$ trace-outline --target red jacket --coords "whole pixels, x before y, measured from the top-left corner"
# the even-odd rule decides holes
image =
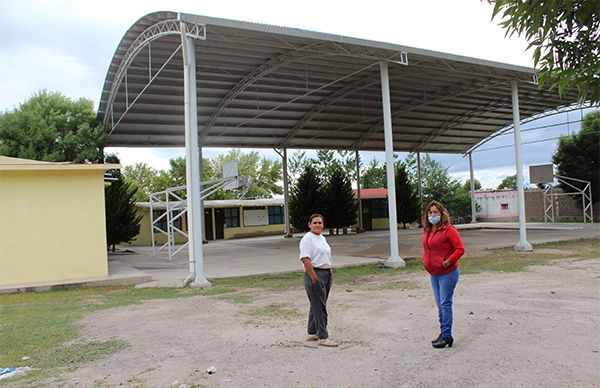
[[[451,225],[446,225],[435,231],[430,235],[428,229],[425,230],[423,243],[424,247],[424,251],[422,261],[424,267],[431,275],[442,275],[451,272],[457,268],[459,258],[462,257],[465,251],[463,243],[455,227]],[[451,266],[444,268],[442,263],[446,258],[453,262]]]

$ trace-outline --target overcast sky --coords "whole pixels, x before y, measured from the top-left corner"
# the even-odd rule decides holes
[[[134,22],[148,13],[166,10],[312,30],[392,43],[531,67],[531,54],[525,51],[526,42],[518,37],[505,38],[503,30],[490,20],[492,6],[478,0],[360,1],[266,1],[130,0],[80,1],[62,0],[4,0],[0,4],[0,111],[12,110],[40,89],[60,92],[71,98],[87,97],[94,101],[97,107],[106,73],[114,51],[124,34]],[[504,176],[515,174],[513,147],[473,153],[476,177],[487,187],[495,187]],[[169,158],[185,154],[181,149],[106,149],[117,152],[125,165],[145,161],[160,169],[167,168]],[[568,115],[568,124],[523,133],[523,143],[551,138],[578,130],[581,112],[577,111]],[[523,146],[526,177],[527,165],[549,163],[557,141],[546,141]],[[435,155],[449,170],[454,177],[462,179],[468,176],[468,160],[459,155]],[[492,141],[481,149],[510,144],[513,139],[511,134]],[[565,115],[530,124],[534,127],[567,121]],[[365,162],[375,157],[382,162],[383,153],[366,152],[361,156]],[[205,149],[204,157],[212,157],[226,151],[221,149]],[[278,157],[274,151],[266,150],[265,154],[272,158]]]

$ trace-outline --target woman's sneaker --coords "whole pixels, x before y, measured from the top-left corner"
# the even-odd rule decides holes
[[[315,335],[310,335],[310,333],[307,337],[306,341],[309,342],[314,341],[318,341],[318,337]]]
[[[330,339],[322,339],[318,340],[318,345],[328,347],[337,347],[338,345],[339,344]]]

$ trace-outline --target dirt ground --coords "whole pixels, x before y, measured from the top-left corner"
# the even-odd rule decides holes
[[[519,273],[490,273],[461,276],[455,295],[454,348],[432,349],[429,340],[438,334],[437,315],[426,272],[394,276],[383,280],[368,279],[348,292],[347,285],[337,284],[333,287],[329,305],[330,333],[341,345],[337,348],[324,348],[305,342],[305,316],[308,304],[302,285],[293,291],[255,293],[251,304],[241,304],[214,297],[199,296],[174,300],[160,300],[93,313],[81,322],[85,340],[126,340],[131,346],[105,358],[91,362],[60,378],[60,382],[69,386],[152,386],[263,387],[361,387],[512,386],[593,387],[600,382],[600,260],[564,261],[557,265],[534,267]],[[250,311],[274,303],[298,310],[297,315],[274,318],[253,315]],[[393,288],[390,283],[408,280],[419,287]],[[217,372],[209,375],[205,370],[213,365]]]

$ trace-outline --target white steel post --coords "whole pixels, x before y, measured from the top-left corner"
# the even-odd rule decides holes
[[[422,186],[421,171],[420,154],[421,153],[417,152],[417,173],[419,204],[419,228],[423,228],[423,210],[424,212],[423,205],[423,199]]]
[[[524,190],[523,167],[522,160],[519,105],[517,80],[511,80],[512,106],[514,132],[515,150],[515,156],[517,175],[518,208],[519,220],[519,241],[514,248],[517,251],[532,251],[533,248],[527,240],[526,235],[525,203]]]
[[[287,148],[283,148],[283,153],[282,157],[283,163],[283,172],[284,194],[284,213],[285,231],[284,238],[292,238],[293,234],[291,233],[289,213],[289,190],[288,186],[289,182],[288,175],[288,168],[287,164],[288,160],[287,155]]]
[[[385,265],[392,268],[403,267],[406,265],[404,261],[399,255],[396,207],[396,198],[394,176],[394,167],[393,144],[391,108],[389,85],[388,66],[388,62],[382,61],[380,67],[384,129],[386,160],[386,171],[388,191],[388,204],[389,220],[390,242],[390,257],[385,261]]]
[[[360,160],[358,148],[355,152],[356,160],[356,174],[357,188],[358,210],[358,226],[356,232],[360,233],[364,232],[363,225],[362,203],[362,199],[360,181]]]
[[[470,173],[470,188],[471,202],[471,206],[472,218],[471,223],[475,223],[477,222],[476,217],[476,205],[474,193],[475,194],[474,176],[472,158],[472,154],[470,151],[468,154]]]
[[[185,23],[181,22],[181,31],[184,72],[184,100],[186,159],[186,176],[188,211],[189,256],[190,272],[193,276],[192,286],[199,287],[209,287],[210,283],[204,276],[202,239],[203,241],[201,203],[200,168],[197,117],[196,73],[194,40],[186,35]]]

